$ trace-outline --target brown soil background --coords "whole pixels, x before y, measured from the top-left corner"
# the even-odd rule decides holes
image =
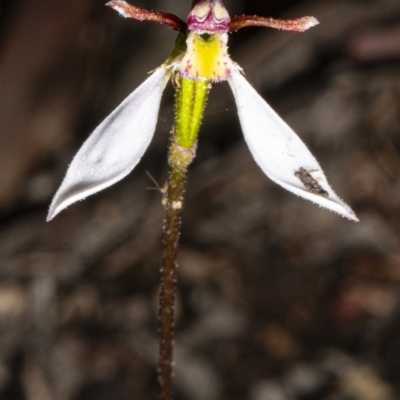
[[[394,400],[400,397],[400,6],[399,0],[333,0],[281,1],[233,0],[225,2],[232,15],[241,13],[285,17],[316,16],[322,24],[303,34],[253,28],[230,35],[232,58],[240,64],[255,87],[306,142],[323,167],[335,191],[352,206],[362,222],[355,224],[294,196],[269,181],[256,166],[242,138],[234,102],[226,84],[215,85],[208,104],[195,163],[191,168],[187,189],[180,249],[176,355],[176,400]],[[145,78],[147,73],[162,63],[172,49],[175,33],[163,26],[123,19],[98,0],[1,0],[0,11],[0,398],[6,400],[148,400],[156,398],[157,302],[163,217],[162,197],[146,174],[147,170],[162,186],[166,177],[166,146],[173,117],[172,89],[164,95],[157,131],[149,150],[133,173],[115,186],[71,207],[50,223],[45,223],[46,210],[74,154],[93,128]],[[190,0],[137,1],[135,5],[175,13],[184,19],[190,8]]]

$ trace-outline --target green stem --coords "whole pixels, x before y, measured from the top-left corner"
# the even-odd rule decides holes
[[[186,180],[187,170],[195,155],[196,147],[196,141],[204,111],[208,90],[207,83],[200,81],[194,81],[184,78],[180,78],[175,103],[176,116],[169,149],[169,168],[168,184],[165,195],[165,205],[166,211],[163,240],[162,273],[159,300],[159,328],[160,342],[159,365],[159,381],[160,387],[159,400],[171,400],[173,396],[173,385],[172,381],[173,371],[173,342],[174,320],[174,309],[177,275],[177,254],[180,231],[184,189]]]

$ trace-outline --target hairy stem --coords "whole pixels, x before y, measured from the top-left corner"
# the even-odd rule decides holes
[[[172,399],[173,386],[172,385],[173,340],[174,318],[174,307],[177,276],[176,270],[178,266],[176,262],[180,230],[184,188],[186,179],[187,167],[193,158],[195,153],[195,147],[192,149],[187,149],[182,147],[175,142],[174,136],[171,140],[169,156],[170,166],[168,181],[168,185],[165,195],[165,200],[166,213],[164,229],[162,267],[162,273],[160,289],[160,307],[159,311],[160,335],[159,374],[160,391],[159,400],[168,400]]]
[[[159,336],[160,340],[159,357],[159,381],[160,387],[159,400],[173,400],[173,343],[174,321],[174,309],[177,275],[177,254],[180,231],[181,219],[187,170],[195,155],[197,137],[204,111],[208,90],[208,86],[205,82],[189,80],[184,78],[180,78],[175,101],[175,112],[176,110],[174,129],[171,136],[169,151],[169,166],[168,185],[164,197],[164,203],[166,211],[163,240],[162,271],[159,298]]]

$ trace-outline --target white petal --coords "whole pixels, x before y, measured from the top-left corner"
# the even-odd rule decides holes
[[[170,76],[169,70],[164,67],[160,67],[140,86],[123,101],[93,132],[80,149],[74,158],[61,185],[53,199],[49,211],[47,220],[51,220],[61,211],[71,204],[112,185],[128,175],[139,161],[149,144],[153,136],[158,118],[159,107],[162,94]]]
[[[332,190],[320,166],[317,161],[297,135],[293,131],[274,111],[244,78],[237,69],[229,82],[237,105],[239,117],[245,139],[254,158],[265,174],[272,180],[286,189],[333,211],[353,221],[359,221],[350,207],[341,200]]]

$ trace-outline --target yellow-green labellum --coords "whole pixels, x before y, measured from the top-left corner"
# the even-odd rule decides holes
[[[199,34],[195,32],[191,32],[186,40],[187,49],[183,58],[178,67],[179,73],[186,78],[216,82],[230,79],[233,69],[233,64],[227,50],[227,40],[228,38],[226,33],[220,34]]]

